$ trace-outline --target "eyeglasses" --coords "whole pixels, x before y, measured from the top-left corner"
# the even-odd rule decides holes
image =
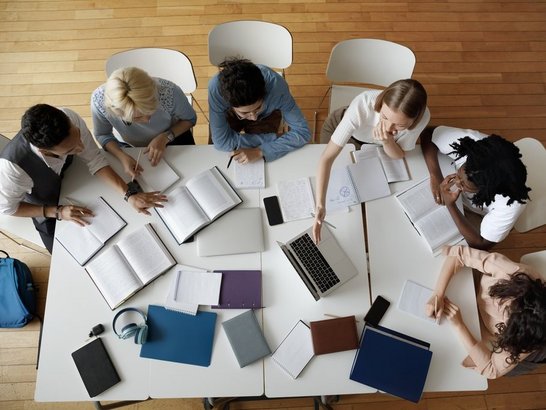
[[[260,114],[263,109],[263,100],[262,100],[257,108],[254,109],[249,111],[240,112],[238,108],[233,107],[232,109],[235,114],[240,120],[247,119],[251,117],[256,117]]]

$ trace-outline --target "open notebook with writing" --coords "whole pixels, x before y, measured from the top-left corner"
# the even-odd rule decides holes
[[[95,217],[85,219],[91,223],[83,227],[71,221],[58,221],[56,227],[56,239],[80,265],[86,264],[99,250],[103,248],[106,242],[127,225],[126,221],[112,208],[104,198],[98,197],[94,202],[84,205],[92,211]]]

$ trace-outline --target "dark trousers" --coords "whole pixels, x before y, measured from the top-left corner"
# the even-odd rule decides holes
[[[54,234],[56,225],[56,219],[52,218],[47,218],[44,222],[40,223],[33,217],[33,222],[36,229],[40,235],[41,238],[44,245],[51,255],[52,251],[54,238]]]
[[[180,135],[176,137],[173,141],[168,143],[167,145],[171,146],[171,145],[175,146],[180,145],[195,145],[195,143],[193,135],[191,130],[187,130],[187,131]]]

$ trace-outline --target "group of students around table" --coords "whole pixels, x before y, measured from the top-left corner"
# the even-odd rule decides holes
[[[490,378],[502,376],[525,362],[543,362],[546,356],[546,282],[534,268],[486,251],[506,237],[529,200],[526,169],[516,145],[499,136],[484,134],[478,131],[441,126],[428,126],[430,119],[425,88],[415,79],[402,79],[381,90],[365,90],[348,105],[328,115],[321,132],[320,142],[327,144],[318,164],[315,214],[313,233],[316,242],[321,241],[321,227],[325,217],[325,199],[332,165],[346,143],[381,145],[391,158],[403,158],[406,151],[414,150],[418,137],[430,175],[431,193],[437,203],[446,206],[469,247],[461,246],[446,247],[444,264],[439,275],[434,293],[426,308],[429,315],[438,318],[443,315],[450,321],[469,354],[462,364]],[[56,220],[69,220],[83,226],[92,222],[93,211],[78,205],[59,205],[60,188],[64,172],[76,155],[85,162],[89,170],[115,188],[136,211],[149,215],[149,207],[160,207],[169,198],[159,192],[142,192],[135,183],[127,182],[112,169],[97,143],[119,160],[127,177],[132,180],[142,172],[142,167],[122,149],[129,146],[140,147],[152,165],[157,165],[168,145],[195,145],[191,129],[196,123],[196,113],[179,87],[168,80],[151,77],[140,68],[119,68],[92,94],[91,103],[94,137],[81,117],[70,109],[41,104],[29,108],[22,117],[21,129],[0,154],[0,213],[22,217],[31,217],[47,249],[52,251]],[[310,130],[283,77],[268,67],[236,58],[226,60],[208,84],[211,141],[218,150],[229,152],[235,161],[244,164],[263,158],[269,163],[309,143],[311,138]],[[480,272],[477,300],[483,339],[477,341],[464,324],[458,307],[444,295],[450,279],[464,265]],[[453,158],[457,172],[443,177],[437,158],[438,151]],[[479,222],[464,215],[454,204],[460,195],[467,210],[483,218]]]

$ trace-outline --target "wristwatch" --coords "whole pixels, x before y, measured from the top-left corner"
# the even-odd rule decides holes
[[[166,136],[169,142],[172,142],[176,137],[175,133],[171,130],[173,129],[169,129]]]
[[[128,202],[129,197],[137,193],[142,192],[142,190],[138,182],[134,181],[130,181],[127,185],[128,187],[126,192],[124,196],[124,200]]]

